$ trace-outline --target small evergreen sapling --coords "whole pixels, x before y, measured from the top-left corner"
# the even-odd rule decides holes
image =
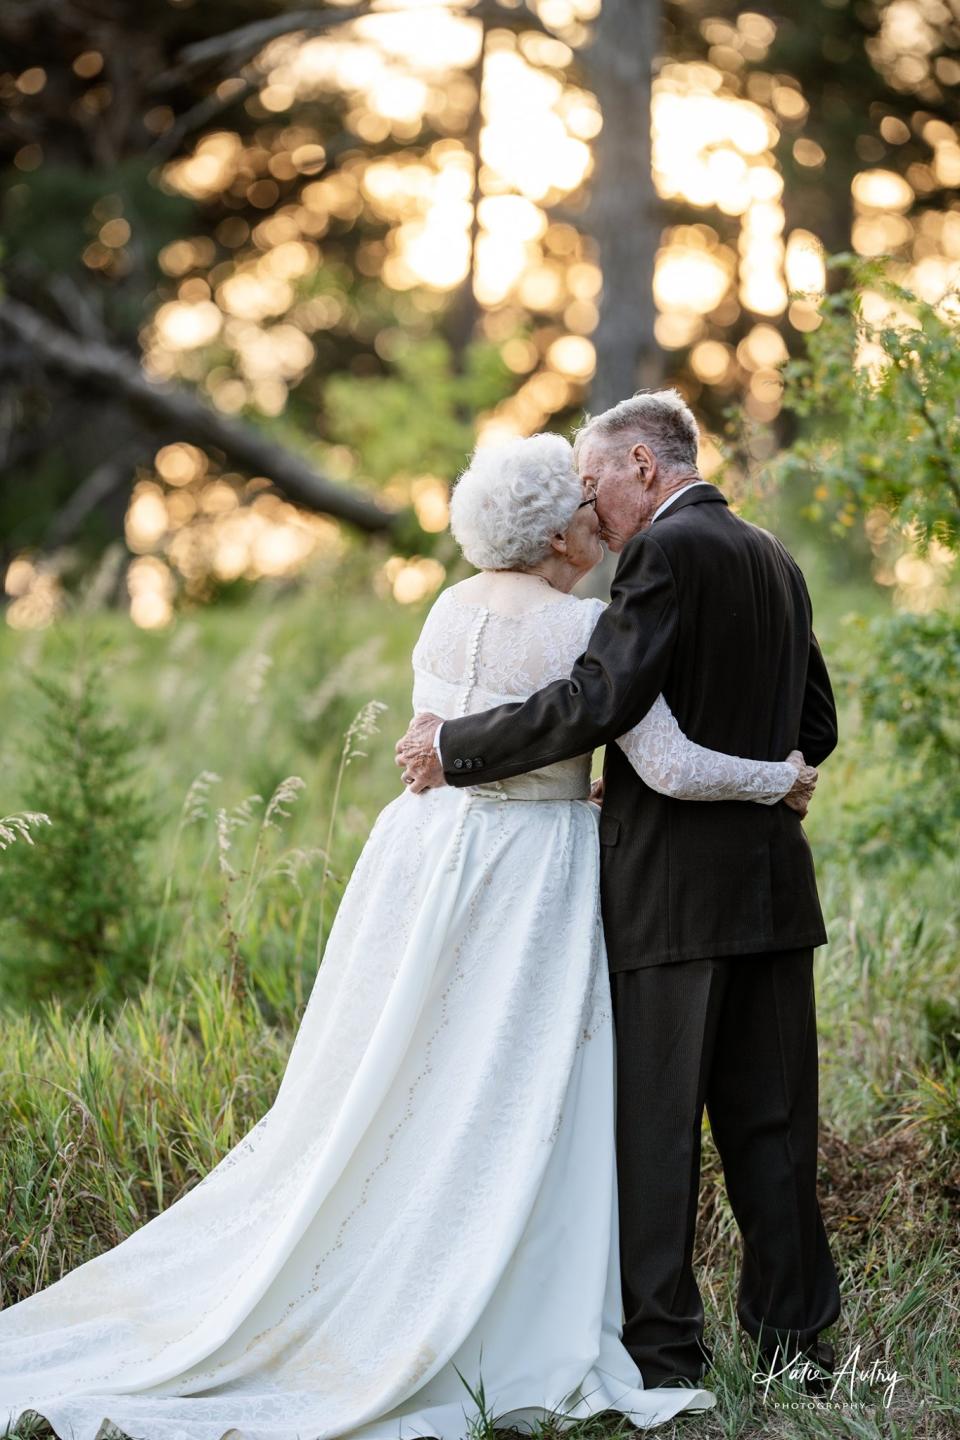
[[[22,747],[22,787],[32,809],[48,816],[50,823],[31,845],[11,845],[0,857],[0,994],[13,1003],[30,1004],[55,995],[69,1003],[85,1001],[97,1008],[118,1000],[142,983],[149,970],[151,896],[141,862],[144,845],[155,829],[151,805],[140,791],[134,735],[111,717],[106,696],[106,674],[103,652],[71,648],[68,672],[36,672],[28,678],[38,700],[32,739]]]

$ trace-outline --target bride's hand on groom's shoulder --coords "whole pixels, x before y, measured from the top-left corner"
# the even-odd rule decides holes
[[[783,797],[784,803],[799,814],[802,818],[806,815],[819,778],[819,773],[817,769],[806,764],[802,751],[796,750],[791,752],[787,759],[797,770],[797,778],[791,790]]]

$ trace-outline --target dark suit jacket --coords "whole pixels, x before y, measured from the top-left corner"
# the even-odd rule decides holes
[[[625,545],[611,590],[611,601],[568,678],[551,683],[526,700],[443,723],[440,746],[446,779],[454,787],[505,778],[606,745],[604,804],[600,820],[602,909],[611,970],[623,970],[694,958],[794,949],[826,943],[812,857],[798,814],[782,803],[679,801],[654,792],[642,782],[613,741],[641,720],[661,690],[686,735],[702,745],[746,758],[781,761],[795,747],[817,766],[836,748],[836,714],[830,682],[812,627],[811,604],[801,570],[774,535],[735,516],[716,487],[699,486],[678,497],[663,515]]]

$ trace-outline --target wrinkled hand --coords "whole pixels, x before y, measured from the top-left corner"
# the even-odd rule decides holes
[[[604,780],[602,776],[591,783],[589,798],[590,802],[596,804],[598,808],[602,807],[604,795]]]
[[[802,752],[795,749],[786,759],[797,769],[797,778],[791,790],[783,797],[784,803],[797,812],[802,818],[807,814],[808,808],[819,778],[819,773],[816,768],[806,765]]]
[[[395,762],[403,770],[402,779],[412,793],[418,794],[430,788],[435,788],[446,784],[441,762],[434,748],[434,739],[436,731],[441,722],[441,718],[427,712],[416,716],[395,748]]]

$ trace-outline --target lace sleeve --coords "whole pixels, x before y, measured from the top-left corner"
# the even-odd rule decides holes
[[[737,757],[703,747],[691,741],[684,735],[666,701],[661,693],[643,720],[616,741],[635,770],[650,788],[676,799],[704,801],[750,800],[773,805],[790,790],[796,778],[796,769],[787,762],[756,761]]]

